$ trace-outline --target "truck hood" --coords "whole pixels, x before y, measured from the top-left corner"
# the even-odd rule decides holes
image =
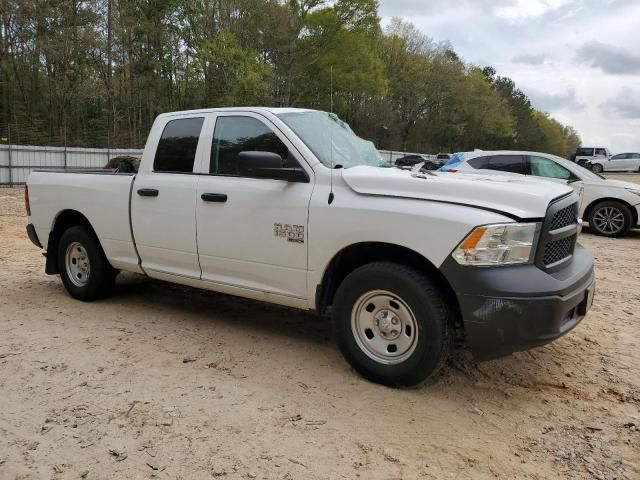
[[[385,168],[365,166],[357,166],[342,170],[342,177],[351,189],[360,194],[400,197],[470,205],[501,212],[520,218],[543,218],[549,205],[552,200],[574,191],[568,186],[521,176],[516,177],[499,175],[465,174],[438,172],[434,174],[426,174],[393,168]]]

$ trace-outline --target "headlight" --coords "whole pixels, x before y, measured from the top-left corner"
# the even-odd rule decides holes
[[[636,195],[640,196],[640,189],[636,190],[637,189],[627,188],[626,189],[627,191]]]
[[[486,266],[494,266],[523,264],[530,263],[534,254],[533,247],[538,225],[534,223],[522,224],[512,223],[483,226],[475,228],[456,249],[452,254],[454,259],[461,265]]]

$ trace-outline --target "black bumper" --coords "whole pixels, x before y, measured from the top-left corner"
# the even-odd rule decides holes
[[[546,273],[534,265],[487,268],[461,266],[449,257],[441,267],[442,272],[449,281],[457,296],[464,324],[466,341],[476,359],[481,360],[493,358],[548,343],[570,331],[583,319],[591,305],[595,288],[592,255],[578,244],[572,259],[563,269],[552,273]]]
[[[39,240],[33,224],[28,224],[26,228],[27,234],[29,238],[33,244],[40,248],[43,248]]]

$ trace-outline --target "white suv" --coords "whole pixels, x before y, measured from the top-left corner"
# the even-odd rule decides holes
[[[544,178],[557,183],[569,184],[580,197],[579,216],[589,222],[589,227],[597,234],[610,237],[624,236],[631,228],[640,227],[640,184],[606,179],[568,160],[549,154],[533,152],[509,151],[477,152],[455,153],[452,158],[440,171],[445,172],[484,173],[510,175],[530,175]]]
[[[591,162],[597,160],[605,160],[611,156],[610,152],[607,148],[599,147],[581,147],[576,150],[574,155],[572,156],[572,160],[580,165],[583,165],[587,162]]]

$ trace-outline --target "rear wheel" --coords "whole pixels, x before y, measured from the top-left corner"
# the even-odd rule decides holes
[[[409,267],[389,262],[375,262],[356,269],[344,279],[336,295],[333,306],[334,325],[338,346],[347,360],[362,376],[372,381],[392,386],[410,386],[432,377],[440,370],[448,356],[452,334],[452,314],[441,291],[428,277]]]
[[[591,209],[588,220],[590,228],[600,235],[610,237],[617,237],[625,235],[629,231],[632,226],[633,217],[632,213],[626,205],[616,201],[605,201],[596,205]]]
[[[58,250],[58,263],[62,281],[66,289],[72,297],[85,301],[89,301],[104,297],[111,293],[117,272],[111,266],[94,236],[84,226],[74,226],[65,231],[60,238]]]

